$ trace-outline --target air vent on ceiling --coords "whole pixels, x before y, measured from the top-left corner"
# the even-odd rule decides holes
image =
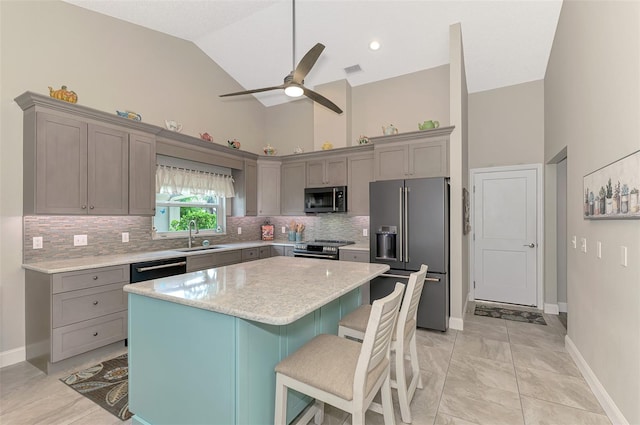
[[[362,69],[359,64],[355,64],[357,65],[354,65],[344,68],[346,74],[349,74],[362,71]]]

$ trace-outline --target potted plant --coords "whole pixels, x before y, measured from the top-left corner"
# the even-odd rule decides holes
[[[589,192],[589,215],[592,216],[594,215],[594,196],[593,192]]]
[[[613,214],[617,214],[619,213],[620,203],[620,182],[619,182],[615,185],[614,189],[613,202]]]
[[[585,189],[584,202],[584,216],[589,216],[589,201],[588,196],[589,192],[588,188]]]
[[[602,188],[599,191],[599,201],[598,205],[599,209],[599,214],[604,216],[605,212],[605,201],[606,191],[604,187],[600,187]]]
[[[630,191],[629,204],[629,211],[632,213],[638,213],[640,209],[639,206],[639,192],[638,188],[634,188]]]
[[[623,184],[621,191],[621,197],[620,212],[623,214],[627,214],[629,211],[628,205],[628,201],[629,189],[627,184]]]
[[[613,190],[611,182],[611,181],[610,177],[606,186],[606,198],[605,205],[606,203],[605,210],[606,214],[608,215],[612,214],[613,210],[613,202],[612,198],[613,194]]]

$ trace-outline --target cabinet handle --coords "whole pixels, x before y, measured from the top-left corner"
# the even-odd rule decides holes
[[[98,276],[96,275],[97,276],[93,276],[93,280],[98,280]]]
[[[90,209],[94,209],[94,206],[92,205],[91,204]]]
[[[98,336],[98,332],[94,332],[93,335],[94,337]]]
[[[94,301],[93,302],[94,307],[95,306],[98,305],[98,301],[96,300]]]
[[[81,205],[83,206],[80,208],[85,209],[88,207],[86,205]]]

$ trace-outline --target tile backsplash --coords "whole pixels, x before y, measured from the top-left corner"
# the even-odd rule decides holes
[[[24,216],[23,221],[24,232],[23,251],[23,263],[30,263],[67,258],[77,258],[89,256],[132,253],[180,248],[188,246],[186,238],[170,239],[152,239],[152,217],[123,216]],[[368,237],[363,236],[363,229],[369,229],[369,216],[347,216],[343,214],[322,214],[317,216],[227,217],[227,235],[196,237],[196,245],[200,245],[203,239],[207,239],[213,244],[220,244],[260,240],[260,226],[268,220],[275,228],[274,235],[275,241],[287,241],[288,233],[282,233],[282,227],[288,227],[292,221],[304,224],[303,240],[322,239],[350,240],[360,243],[368,243]],[[73,246],[73,235],[87,235],[88,242],[87,246]],[[32,249],[32,238],[37,236],[43,237],[43,249]],[[129,243],[122,243],[122,232],[129,232]],[[242,234],[238,235],[237,228],[242,226]]]

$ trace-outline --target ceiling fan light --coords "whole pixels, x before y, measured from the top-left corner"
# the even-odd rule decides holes
[[[287,96],[292,97],[298,97],[302,96],[304,92],[302,88],[298,86],[294,85],[289,85],[291,86],[286,87],[284,91]]]
[[[379,49],[380,47],[380,43],[377,41],[375,40],[370,42],[369,47],[370,49],[375,51]]]

